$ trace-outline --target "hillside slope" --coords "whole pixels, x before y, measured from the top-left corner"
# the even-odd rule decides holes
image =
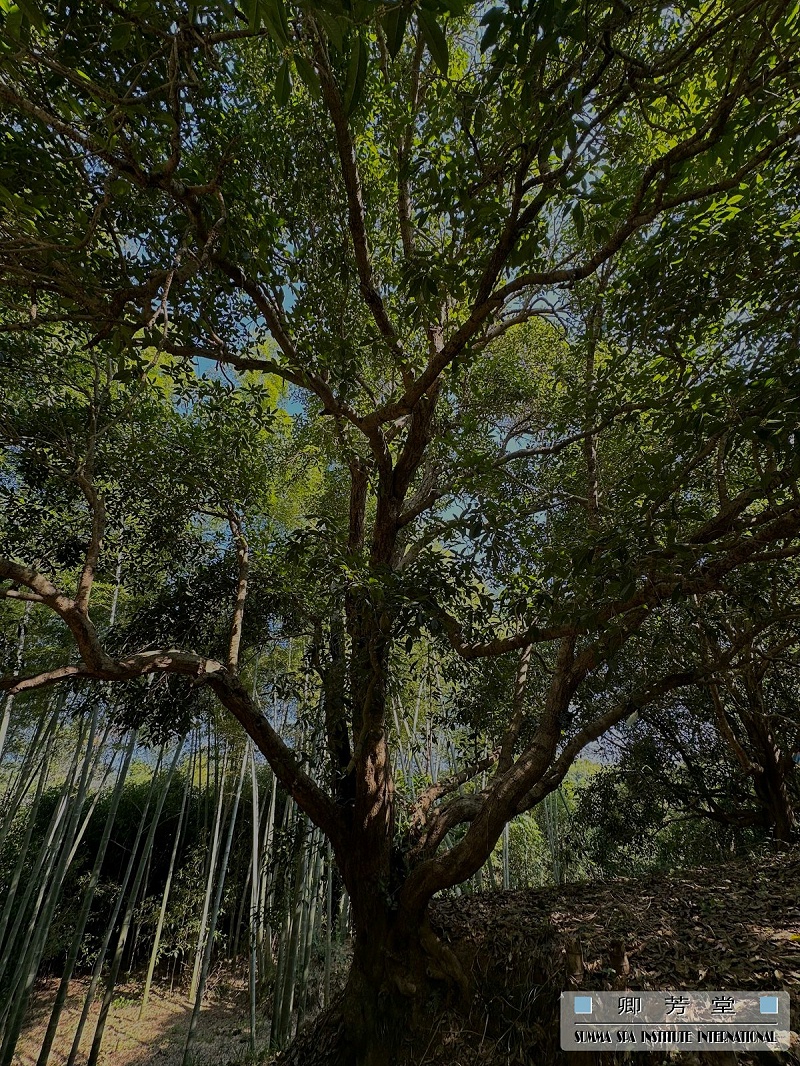
[[[430,1026],[408,1035],[407,1048],[397,1066],[415,1066],[544,1066],[610,1064],[626,1061],[621,1054],[565,1053],[559,1049],[558,1006],[561,991],[567,989],[739,990],[786,989],[792,996],[792,1030],[800,1030],[800,853],[793,852],[662,876],[458,897],[434,903],[431,924],[457,954],[472,983],[473,998],[468,1011],[451,1003],[446,993],[430,1005]],[[280,1062],[292,1066],[339,1063],[336,1012],[310,1025]],[[752,1055],[715,1051],[704,1057],[715,1066],[756,1063],[800,1064],[800,1049],[796,1042],[793,1051],[779,1056],[767,1051]],[[639,1064],[670,1062],[691,1066],[699,1061],[693,1053],[636,1053],[629,1061]]]

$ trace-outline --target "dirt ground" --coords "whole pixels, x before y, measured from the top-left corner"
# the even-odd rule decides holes
[[[142,988],[138,981],[118,986],[107,1024],[99,1061],[100,1066],[180,1066],[192,1008],[185,995],[154,987],[143,1017],[139,1018]],[[246,988],[244,982],[227,975],[212,983],[201,1010],[192,1060],[193,1066],[236,1066],[251,1062]],[[37,991],[35,1006],[18,1044],[13,1066],[35,1066],[49,1017],[58,982],[54,980],[41,983]],[[88,982],[75,980],[64,1011],[50,1060],[50,1066],[64,1066],[71,1046]],[[83,1032],[79,1062],[86,1062],[101,1002],[97,998]],[[269,1019],[260,1018],[263,1031],[257,1034],[261,1063],[267,1061],[264,1046],[268,1038]]]

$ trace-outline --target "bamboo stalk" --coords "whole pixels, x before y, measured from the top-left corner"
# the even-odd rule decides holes
[[[207,979],[213,946],[213,941],[219,913],[227,868],[249,752],[246,746],[239,775],[218,877],[210,918],[209,929],[202,960],[196,995],[182,1060],[183,1066],[186,1066],[195,1036],[203,996]],[[90,1062],[87,1066],[94,1066]]]
[[[213,840],[207,868],[206,886],[195,958],[189,994],[189,1001],[196,1000],[200,970],[204,953],[209,910],[211,903],[214,877],[216,869],[222,822],[223,812],[224,786],[228,753],[227,749],[223,756],[221,775],[221,782],[218,783],[217,769],[219,764],[215,759],[215,783],[218,789],[216,813],[213,834]]]
[[[4,943],[5,931],[10,917],[23,872],[26,868],[27,856],[32,836],[37,820],[40,803],[46,784],[49,760],[55,736],[55,727],[58,717],[57,709],[50,721],[50,728],[46,738],[41,767],[38,774],[36,791],[28,813],[25,832],[18,851],[17,859],[5,897],[2,913],[0,913],[0,948]],[[10,827],[13,815],[10,815],[5,827],[6,833]],[[5,837],[5,833],[0,836],[0,847]]]
[[[30,602],[26,602],[22,617],[19,623],[15,672],[19,676],[22,672],[27,630],[32,605]],[[4,750],[14,698],[13,694],[8,694],[5,698],[2,719],[0,719],[0,760]]]
[[[37,1066],[46,1066],[67,996],[76,961],[83,942],[83,937],[98,883],[102,866],[135,747],[138,732],[133,730],[123,756],[123,761],[118,773],[98,849],[84,896],[48,1025],[37,1062]]]
[[[326,883],[326,922],[323,995],[323,1004],[326,1009],[330,1006],[332,946],[333,878],[332,848],[330,840],[327,840],[326,849],[326,868],[327,872]]]
[[[298,984],[297,1000],[298,1004],[296,1027],[297,1034],[306,1018],[308,1007],[308,992],[311,960],[318,908],[322,861],[322,852],[320,834],[316,829],[312,836],[311,854],[308,865],[309,876],[306,883],[305,916],[304,931],[301,937],[301,956],[302,962]]]
[[[297,956],[302,921],[303,893],[307,856],[305,841],[307,829],[307,816],[303,815],[300,820],[300,830],[293,886],[292,915],[289,931],[289,937],[286,953],[286,963],[281,992],[278,1037],[279,1046],[283,1046],[289,1033],[291,1014],[295,995]]]
[[[165,885],[163,892],[159,914],[147,971],[139,1017],[142,1018],[148,1001],[159,950],[161,937],[181,838],[191,781],[191,765],[187,771],[178,822]]]
[[[506,890],[510,889],[510,867],[509,844],[509,826],[507,822],[503,828],[502,841],[502,865],[503,887]]]
[[[285,912],[278,935],[278,952],[273,985],[273,994],[272,1015],[270,1033],[270,1046],[276,1047],[280,1038],[280,1020],[282,999],[287,956],[287,949],[291,930],[292,916],[291,898],[287,898]],[[283,828],[287,831],[292,828],[297,814],[297,807],[291,798],[287,797],[283,814]],[[274,896],[275,884],[273,879],[270,894],[270,910],[274,905]]]
[[[34,733],[26,747],[26,752],[16,773],[10,774],[0,807],[2,818],[0,825],[0,851],[13,823],[30,789],[48,769],[48,760],[60,712],[57,700],[48,704],[48,711],[55,704],[54,712],[48,717],[39,714]]]
[[[83,1032],[100,978],[108,947],[122,907],[127,887],[134,868],[136,858],[152,800],[156,792],[156,781],[163,757],[165,746],[162,746],[146,797],[144,808],[117,898],[100,946],[84,1001],[81,1014],[67,1061],[66,1066],[73,1066],[78,1053]]]
[[[124,915],[103,998],[88,1059],[87,1066],[96,1066],[107,1020],[132,918],[149,857],[151,853],[156,831],[165,800],[185,743],[185,736],[177,746],[169,768],[163,790],[158,799],[145,842]]]
[[[61,848],[71,792],[79,769],[78,753],[82,747],[83,736],[75,748],[75,754],[62,787],[58,805],[51,818],[45,839],[37,857],[34,867],[25,889],[12,926],[3,945],[2,957],[0,957],[0,981],[4,977],[13,953],[24,918],[28,911],[28,906],[37,888],[39,891],[31,913],[36,915],[43,904],[49,881]],[[7,997],[5,1009],[0,1015],[0,1021],[5,1021],[11,1009],[11,997]]]
[[[259,806],[258,785],[255,758],[255,748],[251,739],[250,746],[252,817],[251,894],[251,900],[249,930],[249,992],[250,1020],[250,1045],[251,1053],[255,1058],[257,1041],[257,1012],[256,1005],[259,898],[260,885],[259,880]]]
[[[273,773],[269,806],[262,847],[259,923],[258,930],[262,980],[275,973],[272,955],[272,943],[271,914],[274,903],[274,880],[269,865],[272,849],[277,802],[277,777]]]
[[[10,990],[6,1033],[0,1052],[1,1066],[11,1066],[17,1042],[46,941],[71,857],[75,853],[73,847],[93,770],[96,766],[94,745],[99,718],[99,701],[95,705],[89,725],[86,752],[81,767],[77,790],[67,817],[64,821],[55,862],[51,874],[46,881],[46,891],[29,919],[27,939],[23,945],[16,975]],[[77,764],[77,753],[72,765]],[[84,822],[83,832],[88,823]]]

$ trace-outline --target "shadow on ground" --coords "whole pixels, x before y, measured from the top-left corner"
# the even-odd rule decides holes
[[[118,987],[105,1032],[98,1066],[181,1066],[192,1007],[184,996],[154,988],[144,1014],[140,1018],[141,984],[129,983]],[[227,981],[212,986],[202,1008],[192,1059],[193,1066],[230,1066],[250,1061],[247,996],[243,984]],[[42,983],[37,990],[35,1004],[17,1047],[14,1066],[35,1066],[49,1017],[58,982],[54,980]],[[85,981],[75,981],[61,1020],[48,1066],[64,1066],[72,1044],[87,987]],[[78,1063],[86,1063],[100,1006],[98,998],[94,1003],[82,1036]],[[262,1019],[264,1031],[257,1034],[262,1047],[269,1035],[267,1019]]]

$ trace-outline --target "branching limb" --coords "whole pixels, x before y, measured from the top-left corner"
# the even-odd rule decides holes
[[[491,767],[499,759],[500,751],[494,751],[483,758],[467,766],[458,773],[434,783],[423,791],[412,806],[411,823],[411,833],[415,833],[425,825],[428,814],[434,804],[443,797],[453,793],[464,784]]]
[[[78,608],[75,601],[62,593],[44,577],[31,569],[0,558],[0,577],[31,589],[69,627],[83,662],[28,676],[11,675],[0,679],[0,691],[16,694],[48,686],[64,680],[109,681],[124,681],[159,673],[184,675],[208,686],[226,708],[242,725],[268,761],[282,785],[295,799],[298,804],[331,839],[335,849],[341,852],[344,836],[344,825],[341,814],[333,801],[302,768],[296,756],[260,712],[246,688],[222,663],[179,649],[148,649],[115,660],[103,649],[94,626],[86,612]]]
[[[29,588],[41,603],[53,610],[69,628],[82,659],[87,669],[101,675],[114,674],[115,664],[102,648],[94,625],[86,613],[75,600],[65,595],[44,577],[32,569],[5,559],[0,559],[0,578]]]
[[[586,430],[573,434],[550,445],[545,445],[537,447],[517,449],[511,452],[506,452],[495,461],[496,466],[501,467],[515,460],[520,459],[549,456],[557,454],[573,444],[585,441],[595,436],[611,425],[622,415],[629,414],[647,409],[645,404],[626,404],[617,408],[605,419]]]
[[[248,587],[249,565],[249,547],[243,532],[240,518],[231,510],[228,514],[228,521],[236,548],[238,567],[238,574],[236,599],[231,623],[227,667],[231,674],[235,675],[238,671],[239,654],[241,642],[244,610]]]
[[[439,471],[437,463],[431,463],[423,474],[421,484],[408,503],[406,508],[398,518],[398,528],[402,528],[411,523],[432,507],[441,498],[443,494],[437,483]]]
[[[369,249],[362,184],[357,162],[356,151],[340,92],[330,65],[323,41],[317,36],[314,51],[314,57],[320,80],[322,95],[334,128],[338,156],[346,191],[349,229],[359,277],[362,296],[373,317],[378,329],[401,364],[405,364],[405,356],[377,286]]]
[[[499,777],[509,769],[513,762],[514,749],[524,720],[525,698],[530,661],[533,648],[533,644],[527,644],[521,650],[516,676],[512,704],[512,711],[510,723],[503,738],[496,773]]]
[[[74,602],[77,609],[83,612],[88,610],[89,599],[102,547],[102,542],[106,521],[106,509],[102,494],[98,493],[91,480],[79,471],[76,479],[89,504],[92,518],[90,539]]]

